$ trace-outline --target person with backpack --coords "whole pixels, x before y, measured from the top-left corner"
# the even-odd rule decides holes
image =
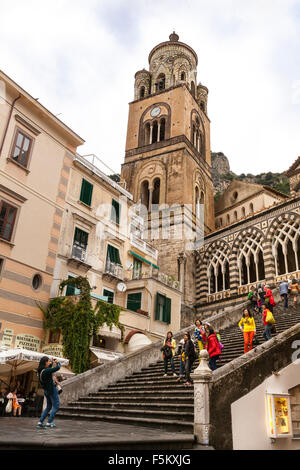
[[[270,285],[266,285],[265,288],[266,292],[265,293],[265,304],[272,313],[273,313],[273,310],[276,305],[276,303],[275,303],[272,291],[269,286]]]
[[[59,370],[61,366],[57,360],[53,359],[51,364],[50,359],[46,356],[41,358],[38,368],[38,378],[43,388],[45,397],[47,401],[47,405],[41,416],[36,428],[53,428],[57,426],[53,422],[55,415],[60,407],[58,391],[53,378],[53,374]],[[43,423],[45,419],[50,411],[51,411],[47,424],[45,426]]]
[[[294,278],[293,278],[290,285],[290,294],[293,298],[293,306],[296,310],[297,306],[297,301],[298,297],[300,294],[300,288],[298,283],[296,279]]]
[[[219,340],[216,333],[215,332],[211,326],[206,324],[205,326],[206,336],[206,348],[210,358],[209,361],[209,366],[212,371],[216,370],[217,366],[216,361],[219,360],[221,353],[221,349]]]
[[[263,334],[263,336],[265,339],[267,341],[271,339],[272,339],[272,329],[275,322],[275,320],[271,311],[265,305],[263,315],[263,323],[265,327]]]
[[[184,354],[184,339],[181,339],[178,347],[177,354],[179,357],[179,377],[176,382],[181,382],[184,377],[185,372],[184,365],[185,367]]]
[[[161,349],[163,353],[164,365],[164,376],[168,376],[168,362],[170,361],[171,365],[171,369],[174,377],[178,375],[175,372],[175,367],[174,358],[176,346],[176,342],[173,338],[173,332],[169,331]]]
[[[192,386],[191,376],[190,376],[193,364],[196,359],[197,355],[195,348],[195,346],[192,340],[189,332],[185,332],[184,335],[184,351],[185,377],[186,381],[184,385],[188,386]]]
[[[257,306],[258,304],[259,313],[262,313],[264,302],[265,304],[265,290],[263,285],[262,284],[258,284],[257,295]]]
[[[246,353],[251,350],[253,349],[253,339],[256,334],[256,327],[254,319],[252,315],[248,309],[244,309],[243,314],[243,316],[239,323],[239,327],[243,333],[244,337],[244,353]]]

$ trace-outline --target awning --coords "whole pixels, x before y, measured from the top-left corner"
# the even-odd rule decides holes
[[[97,334],[106,337],[108,337],[116,339],[121,340],[121,330],[117,327],[113,325],[112,326],[111,330],[110,327],[105,324],[104,325],[100,327]]]
[[[129,251],[129,253],[142,261],[148,264],[153,266],[155,269],[159,269],[160,268],[156,265],[152,263],[136,253],[132,251]]]
[[[49,357],[51,359],[56,358],[60,364],[66,366],[69,364],[69,360],[64,358],[60,358],[56,356],[46,355],[45,353],[41,353],[20,348],[11,349],[0,352],[0,376],[19,375],[29,371],[37,368],[41,358],[45,356]]]
[[[112,361],[121,357],[123,357],[123,354],[121,353],[117,353],[112,351],[104,350],[100,349],[102,348],[90,348],[91,353],[95,356],[96,356],[97,360],[98,363],[102,363],[110,361]],[[94,362],[96,361],[91,361]]]

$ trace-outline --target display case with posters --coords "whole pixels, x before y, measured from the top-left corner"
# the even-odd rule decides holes
[[[268,429],[268,436],[271,438],[278,438],[291,437],[293,436],[292,429],[291,415],[290,398],[288,394],[270,394],[268,393],[266,397],[267,403]]]

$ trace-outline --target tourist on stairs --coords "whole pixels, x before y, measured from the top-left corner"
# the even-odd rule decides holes
[[[185,371],[185,377],[186,381],[184,385],[188,386],[192,385],[190,374],[191,374],[192,366],[197,356],[197,355],[193,341],[191,340],[190,333],[185,331],[184,336],[184,349]]]
[[[205,326],[206,338],[206,342],[205,347],[207,350],[210,358],[209,361],[209,366],[212,371],[216,370],[217,366],[216,362],[220,357],[221,353],[221,349],[219,339],[217,335],[211,326],[206,324]]]
[[[279,291],[280,295],[283,300],[284,306],[284,310],[287,310],[288,308],[288,299],[289,285],[287,280],[283,280],[279,285]]]
[[[276,305],[272,292],[272,291],[269,286],[270,285],[265,285],[265,291],[266,289],[265,298],[265,304],[269,310],[273,313],[273,309]]]
[[[202,327],[202,323],[200,320],[196,320],[195,325],[195,327],[194,336],[197,341],[199,350],[199,355],[202,349],[204,349],[203,333],[204,334],[205,334],[205,330],[203,326]]]
[[[239,326],[244,336],[244,353],[246,353],[251,350],[253,349],[253,339],[256,334],[256,327],[254,319],[252,315],[248,309],[244,309],[243,316],[239,323]]]
[[[164,376],[168,376],[168,362],[170,361],[171,365],[171,369],[174,377],[175,375],[176,377],[175,369],[174,358],[176,346],[176,342],[173,338],[173,332],[169,331],[161,349],[163,353],[164,365]]]
[[[296,279],[293,278],[291,283],[290,286],[290,294],[293,298],[293,307],[296,308],[297,306],[297,299],[300,293],[300,288],[298,283]]]

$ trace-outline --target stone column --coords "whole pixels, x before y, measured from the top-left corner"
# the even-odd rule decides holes
[[[178,259],[179,263],[179,275],[180,291],[181,291],[183,295],[182,298],[182,302],[184,302],[184,297],[185,273],[186,255],[184,252],[180,252],[179,255]]]
[[[203,445],[209,445],[210,425],[210,407],[209,398],[210,384],[212,381],[212,372],[208,365],[209,357],[207,350],[203,349],[200,353],[200,363],[191,376],[194,383],[194,434],[198,442]]]

